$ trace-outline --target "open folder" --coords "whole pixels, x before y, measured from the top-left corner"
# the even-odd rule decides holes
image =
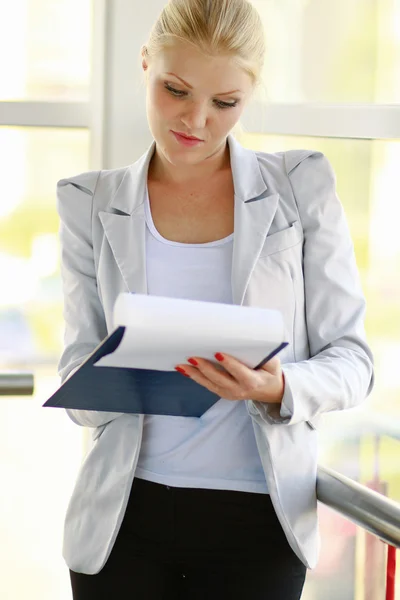
[[[194,417],[200,417],[221,398],[217,395],[175,371],[175,365],[187,363],[188,357],[195,356],[210,360],[221,368],[214,356],[217,351],[232,355],[252,369],[258,369],[287,345],[282,315],[274,310],[146,295],[124,293],[119,296],[114,308],[113,320],[114,329],[72,375],[60,387],[43,406],[85,410]]]

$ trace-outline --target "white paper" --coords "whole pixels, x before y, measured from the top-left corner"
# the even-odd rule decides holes
[[[173,371],[178,364],[186,363],[188,358],[192,356],[205,358],[218,364],[214,356],[217,351],[232,355],[252,369],[256,366],[285,340],[283,319],[279,311],[267,309],[137,294],[122,293],[118,298],[114,308],[114,327],[122,326],[127,327],[122,340],[116,351],[100,359],[95,366],[153,369],[163,371]]]

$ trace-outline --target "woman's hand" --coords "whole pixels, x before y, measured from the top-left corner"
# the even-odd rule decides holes
[[[223,368],[216,367],[211,361],[197,357],[189,358],[188,365],[184,364],[175,367],[177,371],[199,383],[222,398],[229,400],[243,400],[250,399],[254,401],[278,404],[282,402],[284,390],[284,378],[281,366],[280,359],[276,356],[266,363],[258,370],[250,369],[240,361],[227,354],[217,353],[215,356]]]

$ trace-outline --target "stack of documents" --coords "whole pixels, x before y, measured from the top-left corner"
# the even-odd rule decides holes
[[[186,363],[190,356],[202,357],[218,364],[214,357],[216,352],[230,354],[251,368],[259,368],[287,345],[282,317],[279,311],[250,307],[136,294],[120,294],[114,308],[114,330],[43,406],[47,406],[88,410],[146,414],[157,414],[199,417],[220,399],[217,395],[175,371],[177,365]]]

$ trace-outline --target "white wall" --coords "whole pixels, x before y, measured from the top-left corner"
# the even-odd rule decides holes
[[[145,89],[140,57],[141,46],[146,42],[151,28],[157,17],[166,3],[166,0],[109,0],[107,5],[105,45],[106,71],[104,82],[104,111],[103,168],[114,168],[132,163],[145,151],[151,141],[151,136],[148,128],[145,107]]]

